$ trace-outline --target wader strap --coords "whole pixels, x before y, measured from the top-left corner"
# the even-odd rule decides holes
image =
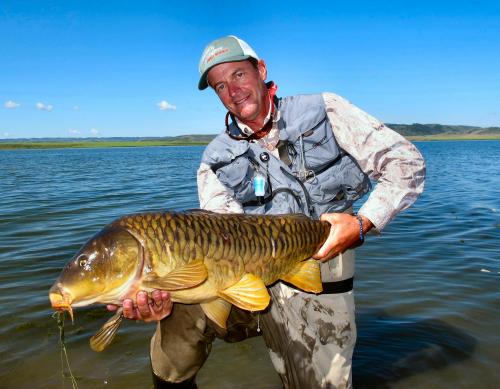
[[[351,277],[351,278],[340,281],[334,282],[327,282],[322,284],[323,286],[323,290],[322,294],[336,294],[345,293],[351,291],[353,288],[353,277]]]

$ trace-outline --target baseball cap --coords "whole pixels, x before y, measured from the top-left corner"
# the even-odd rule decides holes
[[[200,79],[198,86],[199,90],[203,90],[207,88],[208,84],[206,79],[208,71],[214,66],[222,63],[242,61],[250,58],[259,59],[254,50],[243,40],[233,35],[230,35],[213,41],[207,45],[201,57],[199,64]]]

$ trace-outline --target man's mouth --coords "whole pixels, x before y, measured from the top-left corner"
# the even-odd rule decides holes
[[[240,105],[244,103],[248,100],[249,96],[247,96],[238,100],[235,100],[234,103],[236,105]]]

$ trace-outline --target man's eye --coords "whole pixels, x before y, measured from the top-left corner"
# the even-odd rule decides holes
[[[222,84],[218,85],[217,85],[215,89],[217,93],[219,93],[224,90],[224,85]]]
[[[243,72],[240,72],[236,73],[236,78],[238,78],[239,79],[243,77],[244,73]]]

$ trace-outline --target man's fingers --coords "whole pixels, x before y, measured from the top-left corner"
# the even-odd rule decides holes
[[[324,250],[319,250],[313,257],[313,258],[321,261],[321,262],[325,262],[333,258],[339,254],[339,252],[333,248],[331,248],[325,247]]]
[[[151,308],[154,313],[154,318],[158,317],[159,313],[160,315],[164,308],[164,303],[162,299],[162,294],[159,290],[155,290],[152,294]]]
[[[160,290],[155,290],[152,292],[153,306],[156,307],[162,307],[163,305],[162,294]]]
[[[142,319],[146,319],[150,317],[151,315],[151,310],[148,299],[148,296],[146,292],[141,291],[139,292],[138,292],[136,296],[137,304],[137,309]]]
[[[136,319],[137,317],[134,306],[133,301],[130,299],[125,299],[123,302],[123,313],[122,311],[123,316],[129,319]]]
[[[173,302],[170,298],[170,294],[169,293],[165,291],[161,291],[161,295],[163,303],[163,313],[166,315],[161,318],[163,318],[167,316],[171,313],[173,306]]]
[[[170,293],[166,291],[162,291],[164,290],[160,291],[161,295],[161,297],[164,303],[167,302],[173,303],[172,302],[170,299]]]
[[[328,222],[331,226],[329,237],[320,249],[314,254],[313,258],[324,262],[329,260],[351,248],[359,246],[360,242],[360,229],[358,219],[352,215],[344,213],[331,213],[327,214],[322,214],[320,220]],[[367,230],[373,227],[373,225],[366,217]]]
[[[336,223],[338,218],[338,214],[323,214],[319,217],[321,221],[326,221],[331,224],[330,232],[328,237],[324,244],[320,248],[313,256],[313,258],[324,262],[332,258],[337,255],[338,248],[337,245],[338,238],[337,237],[337,232]]]
[[[136,297],[136,306],[131,299],[125,299],[123,302],[123,316],[129,319],[136,320],[142,320],[145,322],[159,321],[171,314],[173,303],[170,298],[170,294],[166,291],[154,290],[151,294],[151,298],[149,298],[148,293],[144,291],[137,292]],[[108,309],[112,310],[115,305],[110,305]]]
[[[324,245],[318,250],[318,252],[314,254],[312,258],[320,260],[323,260],[327,255],[329,251],[329,248]]]
[[[321,215],[320,218],[321,221],[325,221],[329,222],[332,226],[339,220],[342,214],[334,213],[327,213]]]

